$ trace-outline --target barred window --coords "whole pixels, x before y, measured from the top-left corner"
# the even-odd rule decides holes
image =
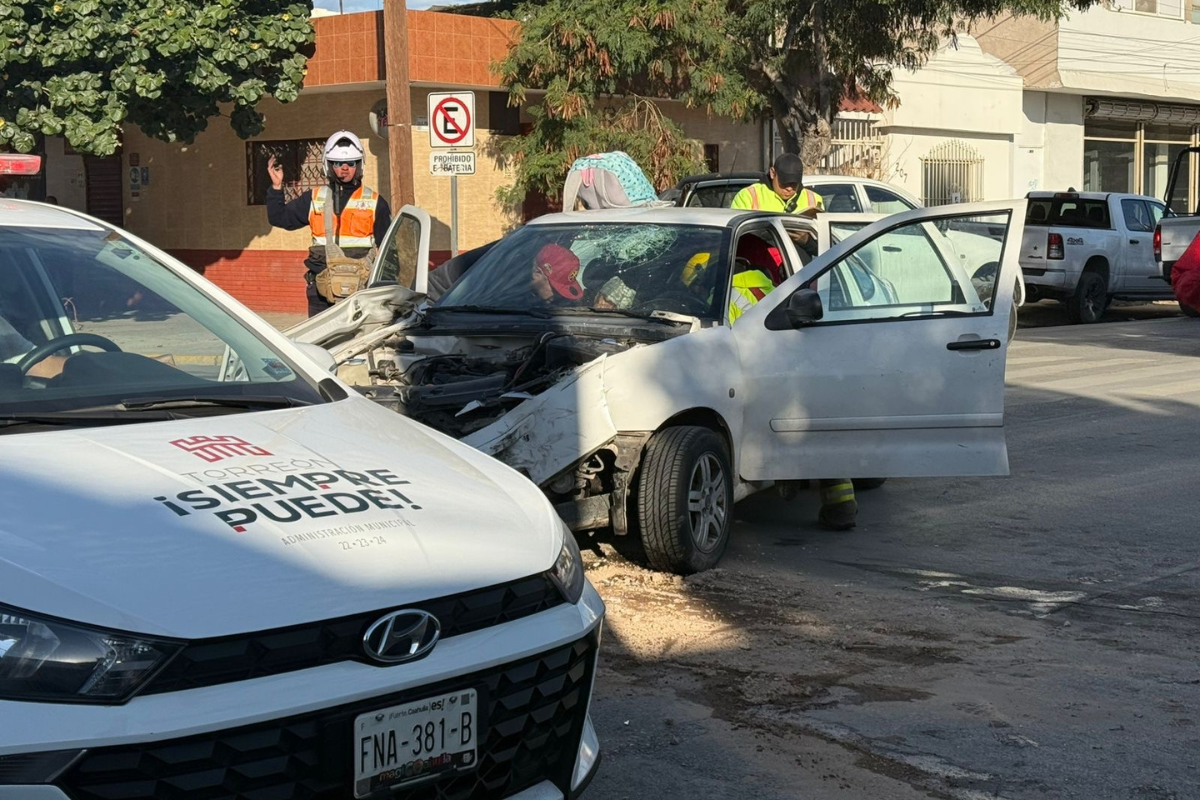
[[[984,160],[974,148],[959,140],[950,140],[935,146],[927,156],[921,158],[922,172],[922,203],[926,206],[977,202],[983,200],[983,176]]]
[[[283,189],[285,201],[289,202],[304,193],[326,182],[322,161],[324,139],[300,139],[293,140],[259,141],[247,142],[246,155],[249,205],[265,205],[266,191],[272,184],[266,169],[272,154],[283,167],[284,173]]]

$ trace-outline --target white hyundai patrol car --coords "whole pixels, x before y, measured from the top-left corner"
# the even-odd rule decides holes
[[[593,775],[600,751],[588,714],[604,606],[584,577],[577,546],[543,494],[520,474],[476,450],[378,406],[323,371],[324,351],[295,345],[190,269],[146,243],[85,215],[38,203],[0,199],[0,746],[0,800],[119,800],[127,798],[561,798],[578,796]],[[0,171],[37,169],[28,157],[0,156]]]

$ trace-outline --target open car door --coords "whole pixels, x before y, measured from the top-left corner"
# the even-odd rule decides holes
[[[367,287],[319,314],[286,330],[285,334],[296,342],[319,345],[328,348],[353,338],[360,333],[388,325],[406,315],[424,299],[428,283],[431,219],[425,210],[406,204],[394,218],[389,228],[369,277]]]
[[[742,477],[750,481],[825,478],[844,476],[913,477],[1008,474],[1003,427],[1004,368],[1025,200],[918,209],[866,224],[799,270],[738,320],[731,331],[739,352],[745,418],[738,465]],[[998,265],[982,270],[957,242],[961,231],[989,236]]]
[[[424,210],[407,204],[399,212],[389,228],[368,282],[368,287],[398,284],[424,295],[427,289],[431,227],[431,218]]]

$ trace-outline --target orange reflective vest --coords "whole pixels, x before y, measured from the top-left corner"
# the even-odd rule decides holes
[[[350,197],[340,217],[336,217],[335,244],[344,249],[369,249],[375,246],[374,237],[375,214],[379,196],[366,186],[360,186]],[[326,185],[314,189],[309,214],[309,219],[313,247],[323,247],[327,242],[324,213],[331,194],[330,186]]]

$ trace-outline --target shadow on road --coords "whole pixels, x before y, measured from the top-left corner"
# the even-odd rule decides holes
[[[684,579],[653,573],[614,558],[592,558],[588,573],[609,604],[609,622],[596,713],[609,758],[593,791],[597,800],[642,795],[647,786],[671,797],[1104,797],[1200,797],[1200,777],[1188,765],[1200,738],[1200,682],[1195,667],[1200,648],[1200,541],[1194,535],[1194,481],[1186,432],[1200,429],[1200,405],[1178,398],[1146,399],[1139,405],[1027,388],[1010,395],[1008,430],[1013,475],[1008,479],[893,480],[876,492],[861,493],[860,527],[849,534],[825,533],[813,524],[818,501],[811,491],[788,503],[766,494],[741,503],[734,541],[721,569]]]

